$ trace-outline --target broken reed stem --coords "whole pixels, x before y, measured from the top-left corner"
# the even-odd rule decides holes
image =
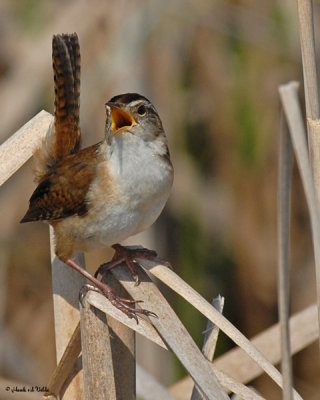
[[[204,333],[204,343],[202,348],[202,352],[208,361],[212,361],[213,359],[219,332],[219,328],[209,320],[207,322],[206,329]],[[219,295],[217,298],[213,299],[212,303],[211,303],[214,308],[221,313],[223,312],[224,302],[224,298]],[[202,400],[203,396],[195,384],[192,393],[191,400]]]
[[[316,279],[317,302],[318,310],[318,317],[319,331],[320,329],[320,225],[318,205],[314,186],[312,170],[311,168],[307,146],[306,135],[300,106],[298,96],[298,82],[290,82],[279,87],[280,96],[290,133],[293,146],[297,160],[299,169],[301,176],[310,216],[315,261]]]
[[[53,116],[45,111],[43,110],[24,125],[0,146],[0,186],[16,172],[33,154],[36,149],[40,146],[41,142],[50,126],[53,120]]]
[[[281,367],[283,379],[283,400],[291,400],[293,396],[292,364],[290,346],[289,322],[290,310],[289,272],[289,248],[290,226],[290,208],[291,201],[290,196],[291,188],[293,157],[293,151],[290,136],[286,128],[283,123],[283,115],[281,115],[279,148],[278,183],[278,215],[277,219],[278,223],[278,307],[280,324],[281,338],[281,350],[282,356]]]
[[[215,351],[218,337],[219,333],[219,327],[215,325],[212,321],[208,320],[205,332],[203,348],[202,347],[202,352],[207,359],[211,361],[213,360],[213,358]],[[213,299],[212,304],[215,308],[216,309],[222,314],[224,306],[224,303],[225,299],[219,295],[217,298]]]

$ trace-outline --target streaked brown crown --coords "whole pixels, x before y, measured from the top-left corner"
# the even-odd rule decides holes
[[[127,93],[123,94],[117,95],[113,97],[108,101],[111,102],[121,104],[128,104],[135,101],[140,100],[144,100],[150,103],[151,105],[151,102],[145,97],[137,93]]]

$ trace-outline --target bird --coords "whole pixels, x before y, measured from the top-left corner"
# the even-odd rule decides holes
[[[53,227],[55,235],[55,254],[62,261],[86,277],[93,285],[87,287],[100,292],[115,306],[131,318],[137,319],[137,314],[156,315],[150,311],[135,307],[136,301],[118,297],[112,287],[97,278],[101,274],[124,261],[130,269],[137,284],[137,276],[134,265],[136,258],[156,259],[157,253],[144,248],[130,249],[118,244],[129,237],[145,230],[153,224],[162,211],[170,195],[174,174],[168,146],[168,141],[160,117],[153,104],[144,96],[137,93],[126,93],[115,96],[105,103],[106,119],[104,138],[100,142],[85,148],[81,149],[81,133],[79,121],[80,99],[80,48],[77,33],[54,35],[52,41],[52,50],[55,96],[54,123],[35,155],[38,161],[36,176],[37,186],[31,196],[28,210],[20,222],[45,221]],[[116,253],[111,261],[99,267],[94,276],[90,274],[71,258],[76,251],[89,251],[93,248],[112,246]]]

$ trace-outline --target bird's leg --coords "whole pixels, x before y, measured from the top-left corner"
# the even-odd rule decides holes
[[[117,296],[113,288],[106,284],[102,282],[80,266],[72,259],[68,259],[65,263],[81,274],[91,282],[92,282],[94,286],[89,285],[85,285],[80,294],[80,302],[85,294],[88,290],[93,290],[98,292],[105,296],[113,305],[125,314],[130,318],[134,318],[138,322],[137,314],[140,314],[148,316],[156,316],[156,314],[144,309],[140,309],[133,307],[136,303],[141,302],[124,298]]]
[[[154,261],[161,264],[165,265],[171,268],[171,264],[168,262],[157,257],[157,253],[155,251],[140,247],[126,247],[119,244],[115,244],[111,247],[116,251],[111,261],[103,264],[99,267],[94,276],[96,277],[100,274],[102,275],[108,270],[124,262],[126,263],[130,270],[133,278],[137,286],[139,283],[139,278],[134,264],[137,263],[137,259],[142,259]]]

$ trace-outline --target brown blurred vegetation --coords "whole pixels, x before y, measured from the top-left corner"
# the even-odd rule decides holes
[[[277,322],[276,233],[277,144],[280,111],[277,88],[280,83],[302,78],[295,1],[223,0],[97,1],[0,0],[0,136],[2,142],[24,123],[42,109],[53,112],[53,82],[51,66],[51,38],[54,33],[77,32],[80,39],[82,59],[81,122],[85,146],[101,139],[104,127],[104,102],[120,92],[136,91],[148,96],[157,107],[168,135],[175,172],[175,182],[173,192],[165,211],[152,229],[132,242],[154,247],[162,256],[171,260],[179,274],[210,301],[220,293],[226,298],[225,315],[249,337]],[[55,364],[54,336],[48,230],[45,224],[18,225],[33,189],[31,163],[27,164],[0,189],[1,213],[0,247],[1,273],[0,374],[7,378],[39,385],[46,384]],[[313,266],[308,217],[299,177],[296,169],[294,173],[292,216],[292,313],[301,309],[315,300]],[[295,386],[305,399],[316,399],[320,390],[318,350],[316,344],[294,358]],[[179,315],[200,345],[205,322],[191,307],[167,292]],[[280,393],[266,377],[253,383],[269,399],[280,399]],[[107,249],[87,256],[89,269],[93,270],[111,255]],[[161,364],[162,378],[167,383],[177,379],[181,373],[175,366],[171,376],[166,375]],[[222,336],[218,351],[224,352],[232,344]],[[315,24],[319,21],[319,2],[315,2]]]

